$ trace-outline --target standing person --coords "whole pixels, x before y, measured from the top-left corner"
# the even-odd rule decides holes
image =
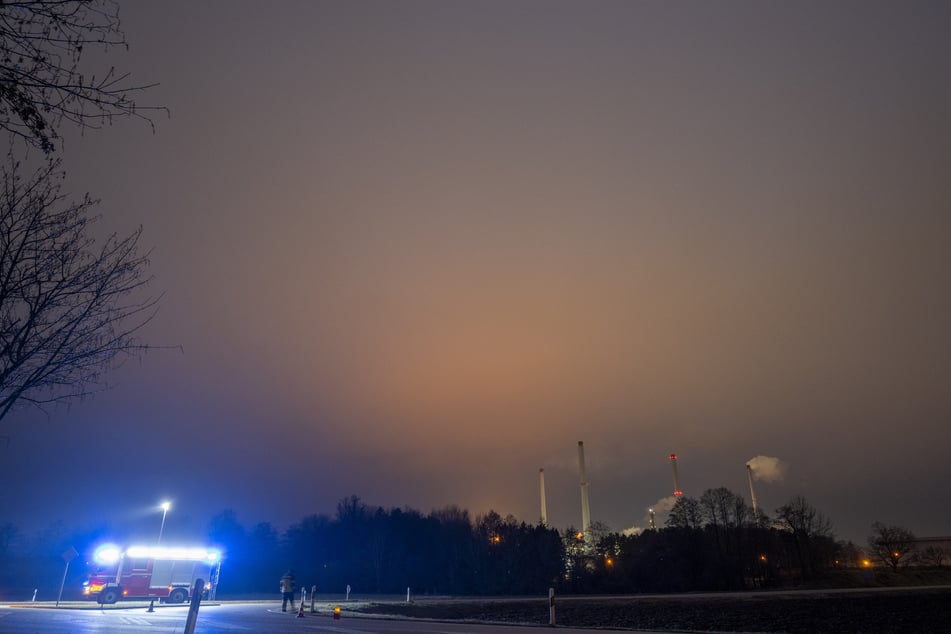
[[[280,588],[282,595],[282,611],[286,612],[288,602],[290,602],[291,610],[294,611],[294,602],[295,580],[294,571],[290,569],[280,578]]]

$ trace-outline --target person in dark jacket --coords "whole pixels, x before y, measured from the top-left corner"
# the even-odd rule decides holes
[[[291,610],[294,611],[294,601],[295,581],[294,570],[289,570],[280,578],[280,590],[282,594],[282,611],[286,612],[288,603],[290,601]]]

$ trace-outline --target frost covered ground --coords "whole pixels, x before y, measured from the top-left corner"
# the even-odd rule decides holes
[[[836,634],[879,633],[951,633],[951,586],[936,588],[888,589],[719,595],[712,594],[598,598],[560,597],[555,600],[555,619],[558,626],[622,629],[649,629],[682,632],[758,632],[800,634],[832,633]],[[372,602],[348,608],[359,612],[441,620],[464,620],[545,625],[549,623],[548,599],[528,599],[415,600],[411,602]]]

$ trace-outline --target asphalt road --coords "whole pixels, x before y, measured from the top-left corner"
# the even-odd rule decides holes
[[[539,627],[527,627],[388,619],[357,616],[344,612],[340,619],[333,619],[328,608],[318,609],[317,615],[305,610],[305,618],[299,618],[296,612],[281,612],[279,602],[231,602],[201,605],[195,633],[202,634],[250,632],[261,633],[305,632],[331,632],[355,634],[513,634],[524,632],[539,631]],[[41,604],[0,605],[0,632],[7,634],[78,634],[99,633],[129,634],[145,632],[170,634],[183,633],[188,610],[187,606],[157,606],[151,614],[144,605],[133,607],[108,606],[102,609],[87,605],[54,607]],[[566,628],[558,628],[562,634],[603,633],[603,630]]]

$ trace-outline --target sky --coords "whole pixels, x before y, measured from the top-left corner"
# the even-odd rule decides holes
[[[231,508],[247,527],[265,520],[282,529],[310,514],[334,514],[337,501],[354,494],[370,505],[431,510],[457,504],[475,516],[493,510],[533,523],[540,518],[539,469],[544,469],[549,523],[558,528],[581,525],[577,442],[584,441],[591,518],[619,531],[646,524],[647,510],[672,495],[671,453],[677,453],[680,487],[690,497],[722,485],[748,498],[746,463],[758,456],[771,457],[782,473],[755,482],[758,504],[768,513],[800,494],[831,519],[838,537],[864,543],[873,521],[901,525],[922,536],[949,535],[951,408],[951,5],[945,2],[349,1],[121,1],[128,50],[110,50],[107,61],[153,87],[137,103],[167,106],[151,127],[133,119],[67,137],[63,155],[70,191],[101,198],[102,230],[128,234],[142,224],[161,308],[142,336],[159,348],[111,373],[111,390],[45,414],[20,410],[0,423],[10,442],[0,446],[0,517],[32,531],[54,521],[158,532],[161,500],[172,500],[165,533],[199,541],[212,514]]]

